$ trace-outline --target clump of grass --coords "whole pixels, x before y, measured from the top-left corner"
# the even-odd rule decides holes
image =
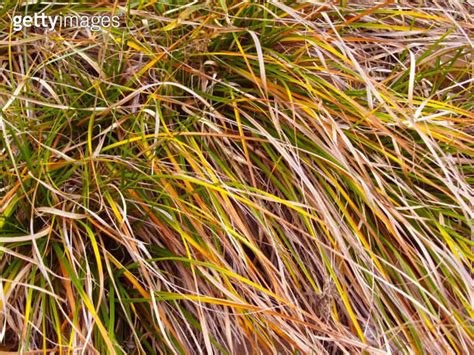
[[[356,1],[324,2],[148,1],[31,5],[6,0],[0,8],[0,132],[1,176],[0,215],[0,337],[1,351],[115,353],[467,353],[473,348],[472,271],[473,204],[472,21],[467,2],[380,2]],[[11,16],[33,12],[121,15],[121,26],[93,33],[85,29],[65,28],[49,33],[39,30],[12,31]]]

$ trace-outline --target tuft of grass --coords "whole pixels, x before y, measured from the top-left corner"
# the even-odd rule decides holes
[[[0,14],[0,351],[28,353],[229,353],[365,353],[468,354],[473,347],[472,305],[474,133],[473,96],[473,23],[468,2],[358,1],[307,2],[285,1],[254,2],[228,1],[87,1],[51,2],[3,1]],[[63,28],[49,33],[37,28],[13,32],[12,17],[42,11],[47,14],[120,15],[120,27],[93,32],[82,28]]]

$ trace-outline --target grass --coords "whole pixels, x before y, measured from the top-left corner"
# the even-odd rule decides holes
[[[60,4],[5,0],[0,7],[0,305],[0,350],[4,352],[41,353],[299,353],[364,353],[467,354],[473,347],[472,299],[473,223],[473,24],[468,2],[360,1],[307,2],[285,1],[259,2],[217,1],[67,1]],[[48,14],[120,14],[122,26],[94,32],[73,27],[47,33],[37,28],[13,33],[11,16],[42,11]]]

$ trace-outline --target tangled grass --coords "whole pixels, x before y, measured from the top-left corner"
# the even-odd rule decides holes
[[[0,351],[30,353],[250,353],[366,353],[467,354],[474,346],[472,278],[473,242],[473,49],[471,6],[470,1],[264,1],[109,1],[37,3],[33,1],[4,1],[0,7],[0,185]],[[12,15],[35,12],[58,14],[120,14],[122,26],[95,32],[76,28],[12,31]]]

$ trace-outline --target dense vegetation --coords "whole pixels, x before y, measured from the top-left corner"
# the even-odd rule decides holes
[[[469,1],[222,1],[65,1],[60,4],[7,0],[0,8],[0,351],[19,351],[107,353],[386,353],[467,354],[473,347],[472,305],[474,128],[472,20]],[[49,14],[119,14],[121,26],[96,32],[78,28],[12,30],[12,15],[42,12]]]

